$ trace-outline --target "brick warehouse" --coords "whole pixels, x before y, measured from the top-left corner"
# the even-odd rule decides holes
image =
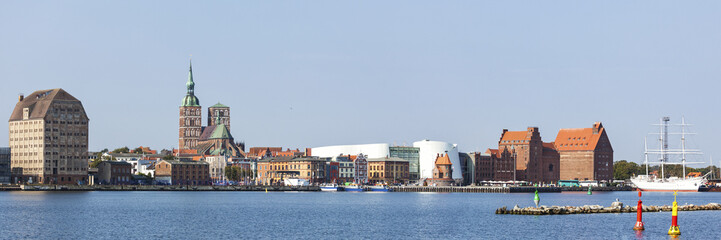
[[[11,166],[12,182],[56,184],[73,184],[86,182],[88,175],[88,164],[87,160],[88,144],[88,118],[80,100],[74,97],[62,89],[39,90],[25,97],[21,95],[9,120],[9,142],[11,150]]]
[[[599,121],[590,128],[560,129],[555,141],[550,143],[542,141],[537,127],[530,127],[525,131],[509,131],[504,129],[500,139],[498,149],[489,149],[485,152],[490,157],[478,162],[480,172],[477,181],[486,180],[507,181],[512,180],[551,183],[561,180],[603,180],[610,181],[613,177],[613,149],[603,126]],[[506,166],[515,164],[515,171]]]
[[[491,154],[492,160],[495,156],[495,162],[508,162],[508,160],[515,163],[515,176],[510,176],[513,172],[503,174],[503,179],[494,179],[497,180],[511,180],[535,182],[555,182],[559,180],[559,164],[558,155],[553,147],[553,143],[544,143],[541,138],[538,127],[530,127],[525,131],[510,131],[504,129],[500,139],[498,149],[490,149],[486,152]]]
[[[612,180],[613,176],[613,150],[605,129],[600,122],[596,122],[589,128],[561,129],[558,134],[555,141],[555,146],[560,156],[560,178],[566,180]]]

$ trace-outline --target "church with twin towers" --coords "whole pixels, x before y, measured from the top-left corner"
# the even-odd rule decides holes
[[[190,64],[188,78],[186,84],[186,94],[179,108],[179,155],[189,156],[194,155],[208,156],[221,155],[236,157],[240,157],[243,155],[244,143],[236,143],[230,132],[231,128],[230,119],[230,107],[224,105],[220,103],[210,106],[207,110],[207,126],[202,126],[202,108],[199,100],[195,95],[195,83],[193,78],[192,61]]]

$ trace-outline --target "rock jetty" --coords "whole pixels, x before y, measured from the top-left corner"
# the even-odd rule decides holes
[[[496,214],[532,215],[551,215],[574,214],[608,213],[636,213],[638,207],[634,206],[623,206],[620,202],[616,202],[610,207],[604,207],[600,205],[568,206],[551,206],[529,207],[521,208],[517,205],[511,209],[509,209],[505,206],[497,209]],[[678,206],[678,211],[692,211],[715,210],[721,210],[721,204],[717,203],[711,203],[704,205],[695,205],[691,204]],[[642,211],[645,212],[666,212],[672,210],[672,206],[665,205],[663,206],[643,206]]]

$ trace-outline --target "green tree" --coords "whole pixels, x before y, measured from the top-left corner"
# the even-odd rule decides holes
[[[620,160],[622,161],[618,161],[614,162],[614,167],[613,165],[614,173],[613,171],[614,177],[614,179],[619,180],[625,180],[630,179],[633,175],[637,174],[639,169],[639,165],[634,162],[629,162],[625,160]]]
[[[238,177],[237,179],[238,174],[237,172],[237,168],[232,166],[226,166],[225,169],[225,175],[226,179],[233,181],[238,181]]]
[[[240,181],[245,180],[246,177],[253,179],[255,178],[254,174],[251,169],[246,169],[236,166],[226,166],[225,169],[225,175],[226,179],[233,181]]]
[[[130,149],[126,146],[125,147],[119,148],[116,149],[111,152],[113,153],[129,153]]]
[[[174,156],[170,154],[166,155],[161,159],[166,160],[174,160],[176,159],[175,156]]]
[[[138,154],[143,154],[144,152],[143,148],[141,147],[137,147],[139,148],[135,148],[133,151],[133,153]]]
[[[98,164],[103,161],[102,160],[101,158],[97,158],[95,159],[90,163],[89,167],[92,168],[97,168]]]

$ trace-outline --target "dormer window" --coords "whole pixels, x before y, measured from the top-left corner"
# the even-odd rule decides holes
[[[29,117],[29,108],[25,107],[27,108],[23,108],[23,120],[27,120]]]

